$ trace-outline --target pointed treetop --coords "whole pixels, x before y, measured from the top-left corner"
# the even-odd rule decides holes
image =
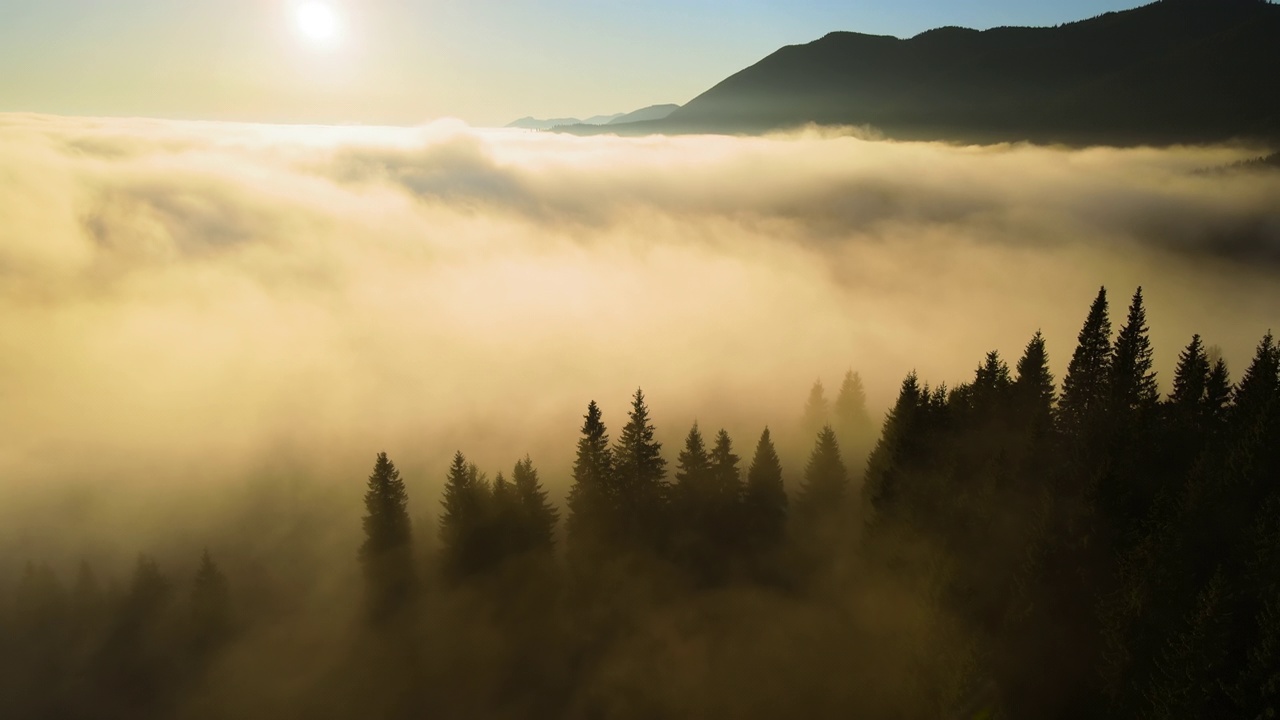
[[[1153,358],[1141,286],[1134,293],[1125,323],[1118,334],[1113,348],[1111,370],[1111,395],[1117,411],[1130,411],[1153,406],[1159,397],[1153,368]]]

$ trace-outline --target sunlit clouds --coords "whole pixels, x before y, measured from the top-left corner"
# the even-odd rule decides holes
[[[1013,357],[1037,329],[1044,329],[1055,371],[1064,366],[1088,302],[1102,283],[1123,295],[1145,286],[1159,369],[1166,372],[1192,332],[1200,332],[1238,368],[1280,308],[1279,178],[1252,174],[1205,176],[1194,171],[1250,156],[1242,149],[1068,151],[1033,147],[970,148],[868,141],[852,133],[811,132],[761,138],[580,138],[520,132],[480,132],[454,122],[402,129],[291,127],[6,116],[0,124],[0,495],[30,473],[47,479],[131,471],[139,482],[170,483],[172,467],[189,483],[228,477],[280,447],[302,450],[334,473],[362,471],[370,453],[384,448],[409,469],[431,472],[462,444],[482,465],[533,452],[556,494],[583,406],[594,397],[616,416],[635,387],[644,386],[663,433],[677,434],[694,419],[746,434],[798,416],[809,383],[857,368],[879,413],[910,369],[935,382],[964,380],[987,349]]]

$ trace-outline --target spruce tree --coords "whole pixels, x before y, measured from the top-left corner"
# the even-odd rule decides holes
[[[620,528],[625,538],[649,549],[657,549],[662,542],[667,499],[666,462],[661,456],[661,444],[654,439],[655,430],[650,420],[649,413],[642,390],[636,389],[627,423],[620,434],[613,451]]]
[[[408,495],[399,472],[385,452],[378,453],[373,471],[368,479],[364,502],[366,513],[362,521],[365,538],[359,552],[366,583],[370,612],[376,617],[396,610],[406,602],[415,582],[412,553],[411,523],[408,512]]]
[[[751,549],[760,553],[776,546],[781,542],[785,528],[788,502],[784,486],[782,467],[767,426],[760,436],[748,473],[744,497],[745,530]]]
[[[1207,378],[1204,402],[1204,414],[1207,419],[1213,422],[1215,428],[1219,426],[1225,421],[1231,400],[1233,389],[1228,369],[1224,360],[1220,357],[1215,360]]]
[[[844,499],[848,481],[846,468],[841,458],[837,440],[831,427],[827,426],[819,433],[804,472],[804,477],[796,503],[796,509],[799,514],[809,517],[813,517],[824,511],[829,511],[839,506]]]
[[[817,434],[825,426],[831,422],[830,413],[830,406],[825,394],[825,388],[820,379],[814,382],[807,399],[801,423],[801,430],[806,437],[811,437]]]
[[[916,373],[912,370],[904,380],[894,405],[888,414],[882,434],[868,461],[866,480],[863,487],[864,499],[879,513],[887,512],[897,503],[905,488],[901,487],[905,466],[913,454],[912,449],[916,441],[921,416],[928,401],[927,392],[921,388]]]
[[[1199,416],[1205,404],[1211,370],[1208,356],[1201,339],[1197,333],[1179,356],[1175,371],[1172,390],[1169,401],[1181,414],[1188,416]]]
[[[1121,414],[1121,422],[1126,422],[1132,413],[1150,410],[1159,399],[1153,365],[1153,352],[1150,343],[1141,286],[1135,292],[1130,305],[1126,322],[1117,335],[1112,352],[1110,386],[1113,409]]]
[[[441,516],[439,530],[445,571],[456,578],[476,572],[483,567],[487,554],[483,536],[483,528],[489,503],[476,466],[467,462],[462,452],[458,451],[455,455],[447,475],[442,502],[443,512]]]
[[[1240,430],[1262,421],[1280,406],[1280,348],[1276,344],[1272,335],[1269,331],[1259,343],[1253,359],[1234,392],[1231,416],[1235,427]]]
[[[523,460],[516,463],[512,474],[515,491],[522,513],[521,549],[549,551],[554,547],[555,529],[560,514],[548,500],[547,492],[542,488],[538,473],[527,455]]]
[[[844,451],[851,469],[855,474],[860,475],[876,439],[874,423],[868,410],[864,384],[859,374],[851,370],[846,372],[833,408],[833,419],[838,441]]]
[[[1017,377],[1013,389],[1019,420],[1037,435],[1046,431],[1051,423],[1055,394],[1054,378],[1050,371],[1046,346],[1041,332],[1037,331],[1026,347],[1016,366]]]
[[[694,508],[706,503],[711,490],[710,469],[710,459],[697,423],[695,422],[686,437],[684,449],[678,455],[675,476],[675,499],[684,514],[688,514]]]
[[[718,503],[723,507],[732,507],[741,499],[743,491],[741,472],[739,468],[740,457],[732,451],[732,441],[726,430],[722,429],[717,434],[715,446],[710,454],[710,472]]]
[[[1064,430],[1073,437],[1081,438],[1089,426],[1106,407],[1112,355],[1111,334],[1106,289],[1102,287],[1093,303],[1078,337],[1078,342],[1063,380],[1062,396],[1058,408],[1058,416]]]
[[[716,523],[717,495],[710,457],[696,421],[686,436],[684,449],[678,454],[672,500],[673,520],[671,543],[675,559],[699,578],[705,580],[711,577],[716,560],[713,536]]]
[[[589,548],[594,548],[607,541],[615,529],[614,520],[616,514],[617,490],[614,483],[613,459],[606,427],[602,420],[602,413],[595,401],[591,401],[588,406],[577,447],[572,473],[573,479],[567,502],[569,512],[567,528],[570,551],[580,556]]]

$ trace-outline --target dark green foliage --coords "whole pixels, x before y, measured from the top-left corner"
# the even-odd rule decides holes
[[[402,605],[412,591],[415,581],[412,553],[411,524],[408,512],[408,495],[399,472],[384,452],[377,456],[374,468],[368,479],[364,502],[366,514],[362,520],[365,538],[360,548],[360,558],[365,577],[370,610],[377,617]]]

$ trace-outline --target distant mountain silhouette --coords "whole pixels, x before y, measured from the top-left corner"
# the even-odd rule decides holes
[[[664,119],[680,106],[673,104],[653,105],[627,113],[618,113],[592,116],[584,120],[572,117],[543,119],[531,117],[524,117],[510,123],[504,127],[537,130],[548,130],[562,126],[601,126],[618,123],[626,123]]]
[[[542,119],[531,117],[524,117],[510,123],[505,126],[507,128],[516,128],[534,130],[548,130],[554,127],[564,125],[574,125],[583,123],[583,121],[577,118],[560,118]]]
[[[661,104],[659,105],[652,105],[617,117],[607,123],[609,125],[658,120],[665,119],[681,107],[675,104]]]
[[[931,30],[909,39],[837,31],[806,45],[785,47],[713,87],[663,119],[591,128],[576,126],[569,130],[589,134],[608,132],[631,134],[693,132],[753,133],[803,124],[871,125],[893,138],[982,142],[1027,141],[1078,144],[1163,144],[1247,138],[1280,139],[1280,6],[1257,0],[1164,0],[1145,6],[1050,28],[1005,27],[982,31],[953,27]]]

